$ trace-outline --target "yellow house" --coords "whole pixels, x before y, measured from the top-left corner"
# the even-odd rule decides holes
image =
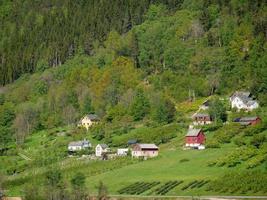
[[[82,118],[78,124],[79,127],[83,127],[87,129],[87,130],[94,124],[100,121],[99,117],[97,115],[93,114],[89,114],[87,115],[86,115]]]

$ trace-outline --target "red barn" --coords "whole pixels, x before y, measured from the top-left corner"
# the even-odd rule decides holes
[[[246,125],[244,126],[251,125],[255,125],[260,123],[261,121],[261,119],[260,118],[256,116],[257,117],[243,117],[239,119],[239,123],[242,125]]]
[[[204,144],[205,140],[205,135],[203,131],[201,130],[203,129],[189,129],[187,134],[186,135],[186,146],[193,147],[197,147]]]

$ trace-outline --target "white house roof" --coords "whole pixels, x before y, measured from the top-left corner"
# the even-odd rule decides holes
[[[254,99],[250,97],[251,93],[249,92],[242,92],[238,91],[234,93],[230,98],[232,100],[235,98],[233,97],[238,97],[241,101],[242,99],[242,102],[248,106],[250,106],[258,102],[254,100],[252,100]]]
[[[90,141],[84,140],[80,141],[74,141],[70,142],[68,146],[70,147],[73,146],[71,147],[77,146],[81,146],[81,147],[85,145],[89,145],[90,143]]]
[[[138,144],[141,149],[158,149],[158,145],[157,147],[155,144]]]
[[[186,135],[187,136],[197,136],[201,130],[202,129],[189,129]]]

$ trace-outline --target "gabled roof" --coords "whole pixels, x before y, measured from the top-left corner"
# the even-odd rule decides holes
[[[251,93],[247,91],[238,91],[234,92],[231,96],[231,98],[236,97],[236,96],[239,97],[248,97],[246,98],[250,97]]]
[[[90,143],[91,142],[87,140],[83,140],[81,141],[74,141],[70,142],[68,146],[81,146],[81,147],[85,145],[89,145]]]
[[[242,102],[248,106],[250,106],[258,102],[252,99],[254,98],[249,97],[251,96],[251,93],[249,92],[242,92],[238,91],[236,92],[232,95],[231,95],[230,99],[233,100],[234,97],[238,97],[241,101],[242,99]]]
[[[196,113],[192,116],[195,117],[209,117],[209,114],[203,113]]]
[[[238,120],[241,122],[247,122],[257,120],[258,117],[256,116],[252,116],[254,117],[243,117]]]
[[[99,115],[93,114],[87,114],[89,115],[85,115],[84,118],[86,117],[91,120],[96,121],[100,120],[98,116]]]
[[[70,142],[68,146],[83,146],[83,141],[72,141],[74,142]]]
[[[129,139],[127,143],[130,144],[128,145],[135,144],[139,141],[136,139],[130,139],[130,141]]]
[[[198,136],[201,130],[202,129],[189,129],[186,135],[187,136]]]
[[[155,144],[138,144],[141,149],[158,149],[158,145],[157,147]]]

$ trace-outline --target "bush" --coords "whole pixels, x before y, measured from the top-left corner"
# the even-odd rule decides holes
[[[183,160],[182,158],[179,162],[181,163],[190,161],[188,160],[190,159],[185,158]]]
[[[206,147],[209,148],[220,148],[220,143],[215,139],[211,139],[213,140],[208,140],[206,143]]]

